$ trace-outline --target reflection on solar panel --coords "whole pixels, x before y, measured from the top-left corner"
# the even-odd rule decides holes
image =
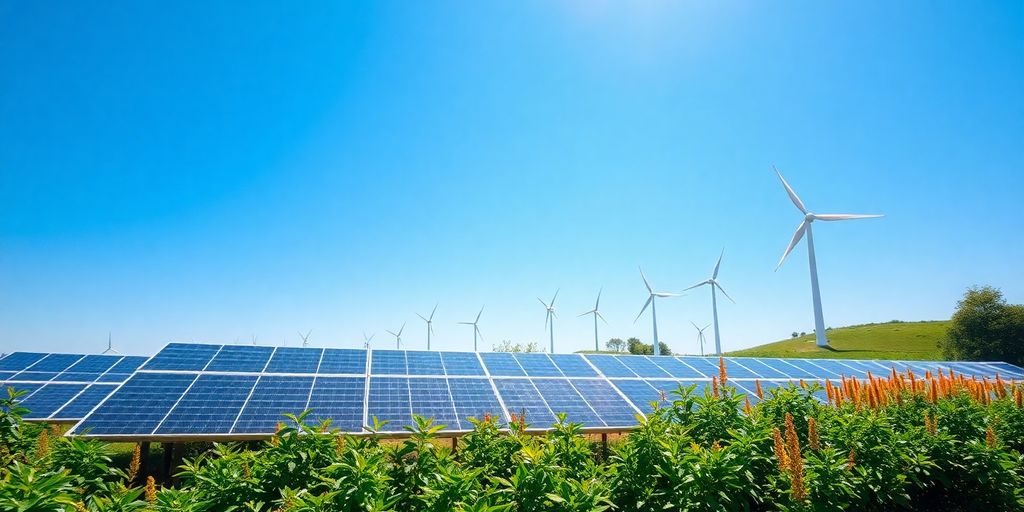
[[[383,432],[400,433],[413,424],[413,415],[428,417],[449,432],[472,430],[471,418],[489,417],[506,426],[516,414],[533,428],[548,429],[560,414],[591,429],[623,429],[635,425],[637,412],[651,412],[653,403],[674,400],[677,388],[694,385],[698,394],[704,393],[719,372],[718,358],[596,354],[484,353],[203,345],[168,344],[137,371],[145,358],[17,353],[0,360],[0,378],[29,391],[22,401],[33,408],[34,419],[84,418],[72,432],[100,437],[138,439],[201,437],[247,438],[272,434],[285,415],[310,410],[308,422],[330,421],[332,427],[348,432],[361,432],[377,421],[384,422]],[[892,368],[918,374],[954,371],[967,376],[1024,379],[1024,369],[1002,363],[751,358],[726,358],[730,382],[756,402],[755,379],[765,392],[801,379],[810,382],[888,375]],[[113,375],[132,376],[122,386],[93,384]],[[17,375],[47,380],[18,382]]]

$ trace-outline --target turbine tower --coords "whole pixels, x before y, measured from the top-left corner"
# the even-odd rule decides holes
[[[595,351],[599,351],[598,325],[597,320],[599,318],[607,324],[607,322],[599,312],[599,305],[601,294],[603,287],[599,292],[596,300],[594,309],[580,314],[579,317],[581,317],[590,314],[594,315],[594,322],[595,344]]]
[[[435,307],[430,314],[429,317],[425,317],[417,313],[420,318],[426,322],[427,328],[427,350],[430,350],[431,344],[431,336],[433,332],[432,323],[432,319],[437,308],[437,303]]]
[[[700,346],[701,356],[704,357],[704,345],[705,339],[704,332],[711,324],[704,326],[706,327],[701,328],[691,321],[691,323],[698,332],[698,339]]]
[[[882,215],[846,214],[816,214],[808,211],[801,200],[776,168],[776,172],[789,197],[798,210],[804,214],[804,219],[798,227],[790,243],[776,267],[776,271],[781,267],[786,258],[806,233],[814,313],[816,343],[818,347],[828,347],[828,342],[825,333],[813,242],[812,225],[814,220],[829,221],[835,221],[882,217]]]
[[[375,336],[375,332],[369,336],[366,335],[365,331],[363,331],[364,343],[364,349],[369,351],[370,343]]]
[[[635,324],[649,305],[652,310],[653,334],[653,340],[652,351],[653,355],[660,355],[660,344],[658,339],[655,300],[657,298],[667,298],[679,296],[678,294],[663,292],[655,292],[647,280],[641,268],[640,269],[641,277],[649,293],[649,297],[634,321]]]
[[[401,340],[401,335],[403,331],[406,324],[404,322],[402,326],[397,333],[387,330],[385,331],[392,335],[396,337],[396,350],[400,350]]]
[[[716,355],[722,354],[721,347],[717,309],[716,288],[723,293],[723,295],[735,304],[735,302],[725,291],[721,286],[717,280],[717,276],[719,272],[721,261],[724,254],[724,248],[713,270],[711,278],[707,280],[698,283],[684,290],[684,291],[696,288],[705,285],[710,286],[711,290],[713,313],[713,320],[715,340],[715,345]],[[703,334],[701,336],[703,340]]]
[[[311,334],[311,330],[309,330],[304,336],[301,332],[298,332],[299,336],[302,340],[302,347],[307,347],[308,345],[308,340]]]
[[[473,322],[458,322],[459,324],[466,325],[473,325],[473,340],[474,352],[478,351],[477,350],[478,336],[482,339],[482,335],[479,330],[478,323],[482,314],[483,308],[482,306],[481,309]]]
[[[548,330],[550,324],[550,353],[554,354],[553,327],[553,320],[558,317],[555,313],[554,302],[557,297],[558,291],[557,289],[550,303],[546,303],[538,297],[537,300],[546,308],[545,325],[545,329]]]

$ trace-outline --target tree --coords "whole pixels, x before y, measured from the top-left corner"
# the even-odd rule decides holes
[[[795,331],[794,330],[791,334],[792,339],[793,338],[797,338],[799,335],[799,333]]]
[[[621,352],[626,345],[622,339],[618,338],[610,338],[606,343],[606,350],[614,352]]]
[[[542,351],[537,342],[515,343],[509,340],[502,340],[501,342],[493,346],[493,351],[498,352],[540,352]]]
[[[1001,291],[991,286],[969,288],[958,302],[945,338],[939,341],[945,358],[950,359],[1002,361],[1020,365],[1024,362],[1024,305],[1012,305],[1007,303]]]
[[[628,352],[631,354],[640,355],[653,355],[653,345],[643,343],[636,337],[627,339]],[[672,353],[670,348],[663,342],[659,341],[660,351],[660,355],[671,355]]]

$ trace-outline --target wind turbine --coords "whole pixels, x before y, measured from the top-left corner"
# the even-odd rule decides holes
[[[370,343],[375,336],[375,332],[369,336],[366,335],[365,331],[363,331],[364,343],[364,350],[368,350],[370,346]]]
[[[656,298],[667,298],[679,296],[678,294],[663,292],[654,292],[651,286],[647,280],[641,268],[640,269],[641,276],[649,293],[649,297],[642,309],[634,321],[635,324],[649,305],[652,310],[653,332],[653,343],[652,348],[653,355],[660,355],[660,345],[658,340],[656,314],[655,301]]]
[[[685,289],[684,291],[696,288],[705,285],[710,286],[711,292],[713,311],[713,320],[715,340],[715,348],[717,356],[721,354],[721,348],[717,309],[716,288],[724,294],[731,302],[736,303],[725,291],[717,281],[717,277],[724,252],[724,248],[713,270],[711,278],[707,280],[698,283]]]
[[[550,323],[550,353],[554,354],[553,329],[553,320],[558,317],[555,313],[554,302],[557,297],[558,291],[557,289],[550,303],[546,303],[538,297],[538,301],[546,308],[545,329],[548,329]]]
[[[798,210],[804,214],[804,219],[798,227],[790,243],[775,269],[777,271],[782,265],[786,258],[806,233],[814,312],[816,343],[818,347],[827,347],[828,343],[825,333],[813,242],[812,229],[812,224],[814,220],[829,221],[835,221],[882,217],[882,215],[846,214],[816,214],[808,211],[803,203],[778,170],[773,166],[789,197]]]
[[[311,330],[309,330],[304,336],[301,332],[298,332],[299,336],[302,340],[302,347],[307,347],[308,345],[308,339],[311,334]]]
[[[402,326],[397,333],[387,330],[385,331],[392,335],[396,337],[396,350],[400,349],[401,341],[401,335],[403,331],[406,324],[404,322]]]
[[[482,338],[478,325],[479,320],[482,314],[483,306],[473,322],[458,322],[459,324],[468,325],[472,325],[473,327],[474,351],[475,353],[477,350],[478,337]]]
[[[596,300],[594,309],[580,314],[579,317],[581,317],[590,314],[594,315],[595,348],[595,351],[599,351],[598,325],[597,320],[599,318],[607,324],[607,322],[599,312],[599,305],[601,294],[603,287],[599,292]]]
[[[417,315],[426,322],[427,326],[427,350],[430,350],[431,342],[431,336],[433,332],[432,323],[432,319],[437,308],[437,304],[430,314],[429,317],[425,317],[417,313]]]
[[[701,328],[691,321],[691,323],[698,332],[698,340],[700,345],[701,355],[703,358],[704,354],[704,345],[705,339],[704,332],[711,324],[704,326],[706,327]]]
[[[104,354],[110,354],[119,355],[120,353],[114,349],[113,350],[112,343],[112,336],[110,332],[108,332],[108,347],[101,353]]]

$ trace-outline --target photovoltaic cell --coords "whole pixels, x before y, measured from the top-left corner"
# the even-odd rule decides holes
[[[406,356],[408,367],[408,373],[411,375],[425,375],[444,376],[444,369],[439,352],[407,351]]]
[[[316,349],[292,347],[279,347],[275,351],[265,369],[265,373],[283,373],[312,374],[317,372],[323,349]]]
[[[382,427],[383,431],[403,431],[405,426],[412,425],[412,419],[411,400],[409,390],[409,379],[405,377],[371,377],[369,391],[369,400],[367,410],[367,423],[372,426],[374,417],[381,422],[387,421],[387,424]]]
[[[653,409],[651,403],[660,401],[660,396],[658,391],[645,381],[633,379],[629,380],[621,379],[611,380],[613,385],[617,388],[636,406],[646,414],[652,413]]]
[[[598,415],[606,426],[631,426],[636,424],[636,411],[612,386],[608,381],[592,379],[572,379],[571,383],[591,407]]]
[[[367,352],[363,350],[349,349],[325,349],[320,363],[319,370],[319,374],[345,374],[364,375],[366,372],[366,364]]]
[[[804,371],[796,367],[780,364],[778,360],[766,359],[743,358],[736,360],[750,370],[759,378],[764,379],[779,379],[797,377],[797,374],[805,373]],[[734,365],[732,363],[733,359],[727,359],[727,370],[730,377],[734,377],[732,370]]]
[[[597,414],[569,382],[567,379],[533,379],[533,383],[541,394],[551,411],[556,414],[565,413],[567,422],[579,423],[587,427],[597,427],[605,426]],[[536,425],[544,427],[550,427],[550,425]]]
[[[100,375],[108,370],[122,358],[120,356],[98,355],[87,355],[58,375],[52,380],[65,382],[69,381],[88,382],[95,381]]]
[[[741,379],[746,378],[759,378],[759,374],[755,371],[752,370],[745,365],[732,358],[723,358],[726,365],[728,376],[732,378],[737,378]],[[717,358],[713,359],[707,359],[708,362],[713,362],[717,367],[719,362]],[[746,359],[743,360],[745,363]]]
[[[92,384],[61,408],[51,415],[51,419],[56,420],[76,420],[84,418],[94,408],[115,390],[117,386],[112,384]]]
[[[791,366],[801,369],[804,372],[797,375],[792,375],[800,379],[802,375],[810,374],[817,378],[838,378],[842,377],[842,374],[811,361],[807,360],[791,359],[793,360],[784,360]]]
[[[528,376],[550,376],[561,377],[562,374],[546,354],[540,353],[515,353],[514,356],[517,361],[524,370]]]
[[[60,372],[44,372],[27,370],[18,373],[10,380],[30,382],[47,382],[55,378]]]
[[[44,358],[47,354],[43,353],[27,352],[14,352],[0,359],[0,371],[11,371],[16,372],[21,371]]]
[[[472,425],[467,419],[471,417],[481,420],[486,416],[497,418],[500,426],[506,423],[500,404],[489,381],[485,379],[463,378],[448,378],[449,387],[458,416],[461,428],[465,430],[471,429]]]
[[[586,361],[580,354],[550,354],[549,356],[554,363],[565,376],[572,377],[588,377],[597,376],[597,372]]]
[[[10,379],[18,372],[4,371],[0,373],[0,382]]]
[[[191,387],[169,413],[156,430],[155,434],[229,434],[233,425],[257,380],[256,376],[242,375],[202,374],[198,377]]]
[[[494,383],[510,415],[515,414],[523,417],[526,423],[535,428],[547,428],[554,424],[556,419],[531,381],[527,379],[494,379]]]
[[[32,394],[32,396],[22,402],[21,405],[30,411],[23,416],[25,419],[45,419],[58,409],[63,406],[80,392],[86,388],[86,384],[47,384]]]
[[[526,376],[525,372],[518,362],[511,353],[481,353],[480,355],[487,370],[491,376]]]
[[[29,367],[28,369],[37,372],[60,372],[65,370],[77,362],[84,357],[83,355],[71,354],[50,354]]]
[[[622,356],[615,356],[621,362],[640,377],[661,378],[666,378],[671,377],[671,375],[646,357],[638,355]],[[666,356],[658,356],[661,357],[668,357]]]
[[[209,345],[170,343],[146,363],[143,369],[150,370],[195,371],[202,371],[222,346],[218,345]]]
[[[412,413],[425,418],[433,418],[433,425],[445,425],[447,430],[458,430],[460,426],[446,378],[417,378],[410,380],[410,396]]]
[[[484,375],[484,371],[480,361],[475,353],[461,352],[440,352],[446,375],[467,375],[480,376]]]
[[[239,372],[258,373],[263,371],[274,351],[274,347],[235,345],[225,345],[206,367],[206,371],[215,372]]]
[[[126,381],[134,372],[146,362],[149,358],[141,356],[124,356],[120,361],[115,364],[112,368],[100,376],[96,381],[101,382],[118,383]]]
[[[373,350],[371,353],[372,360],[371,369],[371,375],[408,375],[408,369],[405,351],[391,350]]]
[[[711,362],[709,359],[697,357],[680,357],[679,359],[683,362],[692,367],[709,378],[718,376],[719,372],[718,361]]]
[[[585,356],[605,377],[636,377],[637,375],[614,356],[610,355],[595,355],[591,354]]]
[[[142,435],[149,434],[153,431],[195,379],[198,374],[184,373],[165,374],[149,373],[139,373],[124,383],[118,391],[113,394],[80,423],[74,427],[74,433],[85,433],[100,435],[127,434]]]
[[[652,359],[653,362],[666,371],[673,377],[680,378],[704,378],[705,375],[676,358],[665,356],[661,356]]]
[[[309,418],[318,423],[327,419],[331,419],[331,428],[337,428],[346,432],[358,432],[362,430],[365,395],[365,377],[317,377],[312,392],[308,406],[312,411]]]
[[[6,397],[6,388],[13,388],[16,392],[21,391],[25,393],[17,400],[23,402],[44,385],[43,383],[33,383],[11,382],[5,382],[3,385],[4,394]]]
[[[1002,375],[1011,376],[1016,379],[1024,378],[1024,369],[1008,363],[1000,362],[994,362],[992,363],[987,363],[986,366],[992,367]]]
[[[232,430],[233,433],[274,433],[278,423],[288,421],[284,413],[301,414],[306,408],[313,383],[313,377],[283,376],[265,375],[260,377],[250,397],[246,403]]]

